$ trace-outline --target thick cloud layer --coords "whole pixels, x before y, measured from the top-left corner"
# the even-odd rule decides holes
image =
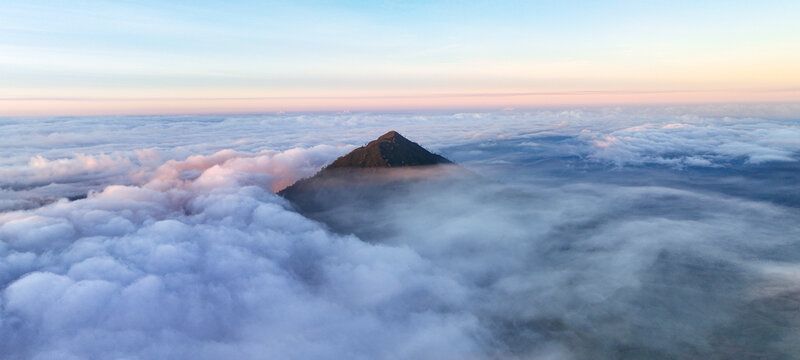
[[[794,305],[800,300],[799,196],[796,192],[800,128],[793,108],[608,109],[464,114],[369,114],[18,120],[1,120],[0,130],[16,135],[0,151],[0,289],[0,359],[167,358],[359,358],[406,359],[519,358],[546,359],[735,358],[757,353],[774,359],[800,356],[800,318]],[[365,227],[383,229],[363,238],[331,232],[331,226],[306,219],[273,192],[315,171],[340,155],[391,128],[498,182],[420,183],[401,196],[371,206],[367,212],[351,207],[345,216],[364,219]]]
[[[156,172],[158,176],[143,186],[110,186],[79,201],[62,201],[31,211],[10,212],[0,215],[2,310],[0,317],[2,358],[66,359],[73,358],[246,358],[431,358],[476,356],[480,329],[473,315],[461,309],[469,290],[450,277],[439,273],[434,265],[409,249],[369,245],[353,237],[332,235],[313,222],[287,210],[285,201],[265,189],[286,175],[258,164],[258,158],[239,159],[228,166],[210,165],[229,155],[224,153],[167,164]],[[182,173],[200,171],[194,180],[181,180]]]

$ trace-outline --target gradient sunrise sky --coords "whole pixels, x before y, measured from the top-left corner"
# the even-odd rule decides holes
[[[800,1],[397,1],[272,1],[0,1],[0,116],[122,114],[228,113],[247,112],[451,109],[493,109],[572,105],[720,102],[800,102]]]

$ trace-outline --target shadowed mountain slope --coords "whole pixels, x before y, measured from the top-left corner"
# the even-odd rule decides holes
[[[416,143],[407,139],[395,131],[391,131],[370,142],[366,145],[356,149],[346,155],[339,158],[325,168],[327,169],[344,168],[374,168],[385,167],[418,166],[442,164],[448,164],[453,162],[439,155],[431,153]]]
[[[385,229],[380,229],[380,221],[368,214],[387,204],[408,196],[421,187],[436,186],[444,186],[460,179],[477,178],[477,175],[467,170],[407,139],[395,131],[390,131],[377,139],[339,158],[313,176],[299,181],[278,193],[290,201],[295,208],[301,213],[326,224],[336,231],[344,233],[355,233],[365,239],[370,239]]]
[[[435,165],[453,164],[450,160],[428,151],[418,144],[407,139],[394,130],[389,132],[363,146],[358,148],[339,158],[318,172],[315,176],[301,180],[279,192],[279,195],[286,197],[290,200],[298,193],[326,187],[380,182],[381,183],[430,175],[432,171],[383,171],[381,170],[416,167],[415,170],[428,169]]]

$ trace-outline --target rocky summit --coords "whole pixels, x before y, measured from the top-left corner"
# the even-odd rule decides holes
[[[396,131],[391,131],[370,142],[366,145],[358,148],[346,155],[339,158],[329,165],[325,169],[344,168],[398,167],[403,166],[420,166],[452,163],[451,161],[441,156],[428,151],[416,143],[411,141],[404,137]]]
[[[384,230],[380,224],[385,223],[369,215],[388,203],[404,198],[421,186],[440,184],[449,184],[457,178],[473,175],[444,157],[430,152],[418,144],[404,137],[395,131],[391,131],[341,157],[325,167],[312,177],[301,180],[277,193],[289,201],[302,214],[326,224],[336,231],[347,233],[353,232],[367,238],[373,238]]]
[[[396,131],[390,131],[364,146],[358,148],[339,158],[319,171],[315,176],[301,180],[279,192],[279,194],[292,200],[293,195],[303,191],[317,190],[322,187],[329,187],[334,184],[351,184],[357,177],[359,182],[374,182],[380,179],[386,180],[386,172],[377,173],[382,169],[428,169],[436,165],[454,164],[442,156],[430,152],[418,144],[404,137]]]

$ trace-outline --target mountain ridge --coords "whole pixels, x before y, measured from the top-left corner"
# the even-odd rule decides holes
[[[453,162],[440,155],[432,153],[416,143],[407,139],[396,131],[392,130],[330,163],[314,175],[300,180],[277,193],[295,203],[303,197],[302,193],[311,193],[326,189],[348,187],[368,186],[403,181],[407,181],[436,174],[435,165],[455,165]],[[397,172],[402,169],[407,169],[408,171]]]
[[[440,155],[432,153],[416,143],[407,139],[397,132],[392,130],[363,146],[356,149],[334,161],[323,169],[348,168],[374,168],[387,167],[418,166],[442,164],[451,164],[452,162]]]
[[[425,193],[436,193],[450,189],[456,184],[469,187],[487,183],[485,179],[441,156],[430,152],[418,144],[407,139],[395,131],[390,131],[380,137],[338,158],[311,177],[305,178],[278,192],[298,213],[324,224],[333,231],[342,234],[353,234],[366,241],[381,241],[388,232],[397,230],[388,218],[382,217],[388,207],[409,205],[408,199],[422,200],[416,196]]]

